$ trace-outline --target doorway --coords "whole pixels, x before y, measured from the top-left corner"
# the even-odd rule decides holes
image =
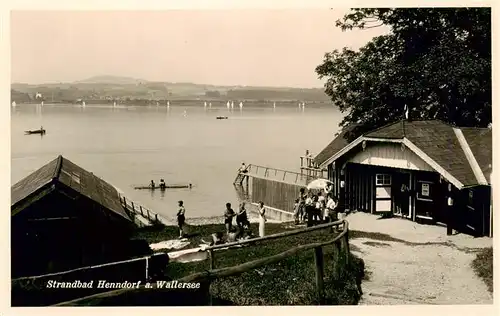
[[[394,214],[402,217],[409,218],[411,217],[410,210],[410,173],[404,172],[398,174],[394,189],[395,192],[394,197]]]

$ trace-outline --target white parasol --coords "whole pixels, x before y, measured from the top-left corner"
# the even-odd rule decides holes
[[[324,189],[329,185],[334,183],[328,180],[319,178],[312,181],[307,185],[307,189]]]

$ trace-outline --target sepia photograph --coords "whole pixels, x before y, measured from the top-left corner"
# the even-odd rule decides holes
[[[10,307],[85,306],[268,306],[493,305],[493,264],[492,7],[335,7],[335,3],[324,7],[241,8],[138,10],[11,10],[9,16],[10,58],[10,135],[10,259]]]

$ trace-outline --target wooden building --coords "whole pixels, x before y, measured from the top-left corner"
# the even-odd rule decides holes
[[[415,221],[447,225],[449,234],[451,229],[477,236],[492,236],[491,186],[490,179],[492,171],[492,131],[488,128],[458,128],[436,120],[422,121],[412,121],[402,120],[364,134],[351,142],[346,141],[345,132],[340,134],[314,158],[317,165],[328,170],[328,178],[335,183],[333,193],[339,197],[340,203],[345,209],[377,213],[389,212],[395,215]]]
[[[126,251],[127,243],[134,228],[133,221],[120,202],[116,188],[64,158],[61,155],[11,187],[11,231],[12,277],[43,274],[82,266],[111,261],[121,258]]]

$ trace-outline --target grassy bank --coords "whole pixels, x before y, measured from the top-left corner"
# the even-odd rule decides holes
[[[472,263],[472,266],[475,272],[486,284],[490,293],[493,293],[493,248],[491,247],[489,248],[485,248],[480,251],[476,256]]]
[[[236,276],[218,280],[211,285],[211,293],[219,300],[236,305],[311,305],[318,304],[315,292],[315,265],[313,251],[306,251],[277,263]],[[296,246],[332,239],[334,235],[328,229],[295,236],[292,236],[276,240],[258,243],[251,246],[215,252],[215,264],[217,268],[234,266],[249,261],[277,254]],[[325,271],[325,292],[326,304],[335,305],[356,305],[360,298],[356,285],[360,280],[362,274],[360,270],[362,266],[361,259],[351,255],[348,266],[341,271],[339,278],[334,278],[335,272],[333,253],[333,246],[323,247]],[[210,269],[208,260],[188,263],[170,263],[166,272],[166,278],[174,279],[197,272]],[[176,238],[178,234],[176,227],[165,227],[163,228],[142,228],[137,233],[136,238],[146,239],[150,243]],[[206,240],[213,232],[224,231],[223,225],[213,225],[193,226],[189,227],[191,245],[186,247],[198,246],[202,238]],[[273,234],[296,228],[288,223],[271,224],[266,225],[266,234]]]
[[[316,293],[314,253],[312,249],[275,263],[234,276],[223,278],[213,282],[210,289],[213,305],[318,305]],[[331,305],[356,305],[361,297],[356,285],[361,282],[363,261],[352,254],[346,267],[344,257],[334,261],[334,246],[327,246],[323,248],[324,258],[324,275],[325,303]],[[336,235],[328,229],[267,241],[256,242],[248,246],[215,252],[215,268],[229,267],[281,253],[294,247],[333,239]],[[76,305],[95,306],[166,306],[209,305],[206,288],[207,284],[202,284],[202,289],[194,292],[172,291],[168,292],[157,290],[146,292],[142,291],[113,297],[91,299]],[[46,279],[42,280],[12,283],[13,293],[17,298],[15,306],[45,306],[102,292],[95,289],[81,290],[50,290],[45,287]],[[96,269],[87,269],[81,272],[49,278],[58,281],[84,280],[106,280],[112,282],[135,281],[142,280],[145,270],[145,260],[140,260],[133,263]],[[194,273],[210,270],[209,260],[186,263],[170,262],[165,271],[164,280],[178,279]],[[177,227],[167,227],[146,227],[137,230],[134,239],[143,240],[149,244],[178,238]],[[221,223],[188,227],[190,244],[184,248],[198,247],[202,238],[208,240],[212,233],[226,230]],[[266,227],[266,234],[273,234],[298,228],[294,225],[287,223],[269,223]],[[252,228],[256,234],[257,225],[253,224]],[[335,261],[343,264],[335,266]]]

